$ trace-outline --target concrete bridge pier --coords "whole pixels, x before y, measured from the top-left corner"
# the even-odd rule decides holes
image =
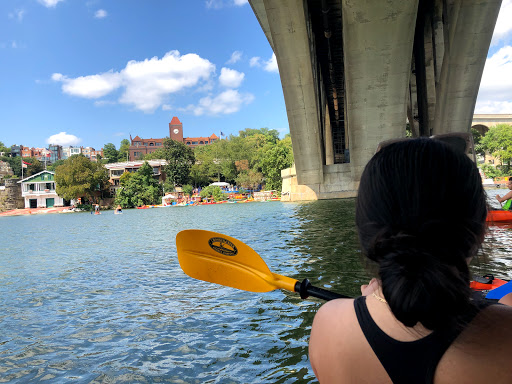
[[[460,131],[469,131],[481,77],[501,0],[360,0],[249,0],[277,58],[286,105],[295,159],[295,168],[283,171],[283,190],[291,200],[304,200],[356,196],[361,173],[380,141],[405,136],[407,120],[414,136]]]
[[[343,11],[344,55],[346,86],[346,96],[351,175],[352,179],[357,183],[366,164],[373,155],[379,142],[390,138],[405,137],[406,111],[413,44],[418,1],[406,1],[398,0],[373,2],[343,0]]]

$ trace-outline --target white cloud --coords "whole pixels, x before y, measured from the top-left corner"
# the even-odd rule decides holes
[[[97,75],[83,76],[71,79],[59,73],[54,73],[52,76],[52,80],[63,83],[62,88],[63,92],[70,95],[86,98],[96,98],[103,97],[121,86],[123,80],[121,75],[118,73],[114,73],[111,69],[111,71]]]
[[[271,57],[271,58],[266,61],[264,61],[259,57],[252,57],[249,62],[250,67],[263,67],[264,70],[270,72],[275,72],[277,73],[279,71],[275,54],[273,53]]]
[[[247,4],[248,4],[248,0],[206,0],[205,3],[206,7],[209,8],[214,9],[218,9],[222,8],[226,6],[243,6]]]
[[[168,111],[173,109],[171,105],[167,104],[163,104],[165,105],[162,105],[162,110],[167,111]]]
[[[252,57],[249,62],[250,67],[260,67],[261,65],[261,58],[259,57]]]
[[[210,115],[230,114],[239,111],[242,105],[251,103],[254,99],[253,95],[248,93],[246,94],[241,94],[236,90],[227,90],[213,98],[209,96],[201,99],[198,106],[190,106],[186,109],[191,110],[196,116],[205,114]]]
[[[223,67],[221,70],[221,74],[219,78],[219,81],[220,85],[229,88],[238,88],[241,84],[245,76],[245,74],[232,69],[227,68]]]
[[[38,0],[39,2],[40,3],[48,8],[52,8],[57,6],[56,5],[60,2],[65,0]]]
[[[276,57],[274,52],[271,57],[268,61],[265,62],[264,66],[264,70],[270,72],[279,72]]]
[[[233,64],[237,62],[241,59],[242,55],[242,52],[240,51],[234,51],[231,56],[229,60],[225,63],[229,64]]]
[[[475,109],[475,113],[512,113],[512,76],[509,75],[512,73],[512,46],[505,46],[498,51],[494,55],[487,59],[483,73]]]
[[[512,24],[510,21],[512,18],[512,0],[503,0],[495,27],[491,43],[491,47],[492,46],[497,44],[508,36],[512,30]]]
[[[478,101],[475,108],[475,114],[495,114],[512,113],[512,101],[481,101],[483,102]]]
[[[16,49],[18,46],[16,42],[17,41],[12,41],[11,46],[12,48]]]
[[[181,56],[178,51],[170,51],[161,58],[155,57],[141,61],[133,60],[127,63],[126,67],[118,72],[109,71],[101,74],[69,78],[59,73],[53,73],[52,80],[64,83],[62,89],[64,93],[85,98],[97,98],[105,96],[119,88],[124,88],[124,92],[119,99],[119,102],[133,106],[137,109],[146,112],[152,112],[164,103],[164,99],[169,95],[190,87],[198,85],[208,81],[215,70],[215,65],[195,54],[188,54]]]
[[[17,10],[15,10],[15,11],[8,14],[10,15],[8,15],[10,19],[15,19],[20,22],[22,21],[25,13],[25,10],[21,9]]]
[[[96,11],[94,17],[100,19],[107,17],[108,13],[104,9],[100,9]]]
[[[121,73],[125,84],[125,91],[119,102],[133,105],[137,108],[146,112],[151,112],[161,105],[165,96],[169,94],[178,92],[185,88],[195,86],[202,80],[207,81],[215,69],[215,65],[195,54],[189,54],[181,56],[178,51],[170,51],[161,59],[154,57],[149,60],[147,59],[142,62],[130,61]]]
[[[83,140],[72,134],[68,134],[65,132],[60,132],[60,133],[53,135],[46,139],[46,142],[49,144],[61,145],[64,146],[77,145]]]

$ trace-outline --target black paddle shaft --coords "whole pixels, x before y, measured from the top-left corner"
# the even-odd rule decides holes
[[[342,298],[349,298],[351,297],[336,293],[320,288],[313,286],[308,279],[304,279],[301,283],[297,281],[294,288],[295,292],[300,294],[301,299],[306,299],[310,296],[328,301],[330,300]]]

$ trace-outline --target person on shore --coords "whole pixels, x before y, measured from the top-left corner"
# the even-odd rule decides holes
[[[511,191],[506,194],[502,197],[500,195],[496,195],[496,199],[500,202],[500,204],[505,201],[505,204],[501,207],[505,210],[512,210],[512,177],[510,177],[507,182],[507,186]]]
[[[479,382],[512,383],[510,360],[512,353],[512,308],[504,305],[486,303],[472,298],[469,286],[470,274],[468,264],[476,254],[484,239],[487,210],[486,197],[476,165],[464,154],[437,140],[420,138],[393,143],[380,149],[367,165],[361,178],[356,206],[356,223],[363,254],[374,266],[378,277],[361,287],[362,296],[355,299],[336,299],[323,305],[314,318],[309,345],[310,362],[320,383],[475,383]],[[508,305],[512,300],[512,293],[500,300]]]
[[[118,205],[115,211],[117,213],[122,213],[122,209],[121,205]]]

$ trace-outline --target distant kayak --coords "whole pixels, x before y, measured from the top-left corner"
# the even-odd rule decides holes
[[[506,210],[489,210],[487,216],[486,221],[488,222],[503,223],[508,222],[512,223],[512,211]]]
[[[512,292],[512,281],[508,281],[496,278],[490,274],[482,277],[477,277],[472,281],[470,283],[470,288],[475,291],[484,293],[486,299],[496,300],[500,299],[507,294]]]
[[[477,291],[490,290],[494,289],[503,285],[507,283],[507,281],[500,279],[496,278],[495,279],[493,275],[486,275],[482,277],[478,277],[474,280],[470,282],[470,288]]]

